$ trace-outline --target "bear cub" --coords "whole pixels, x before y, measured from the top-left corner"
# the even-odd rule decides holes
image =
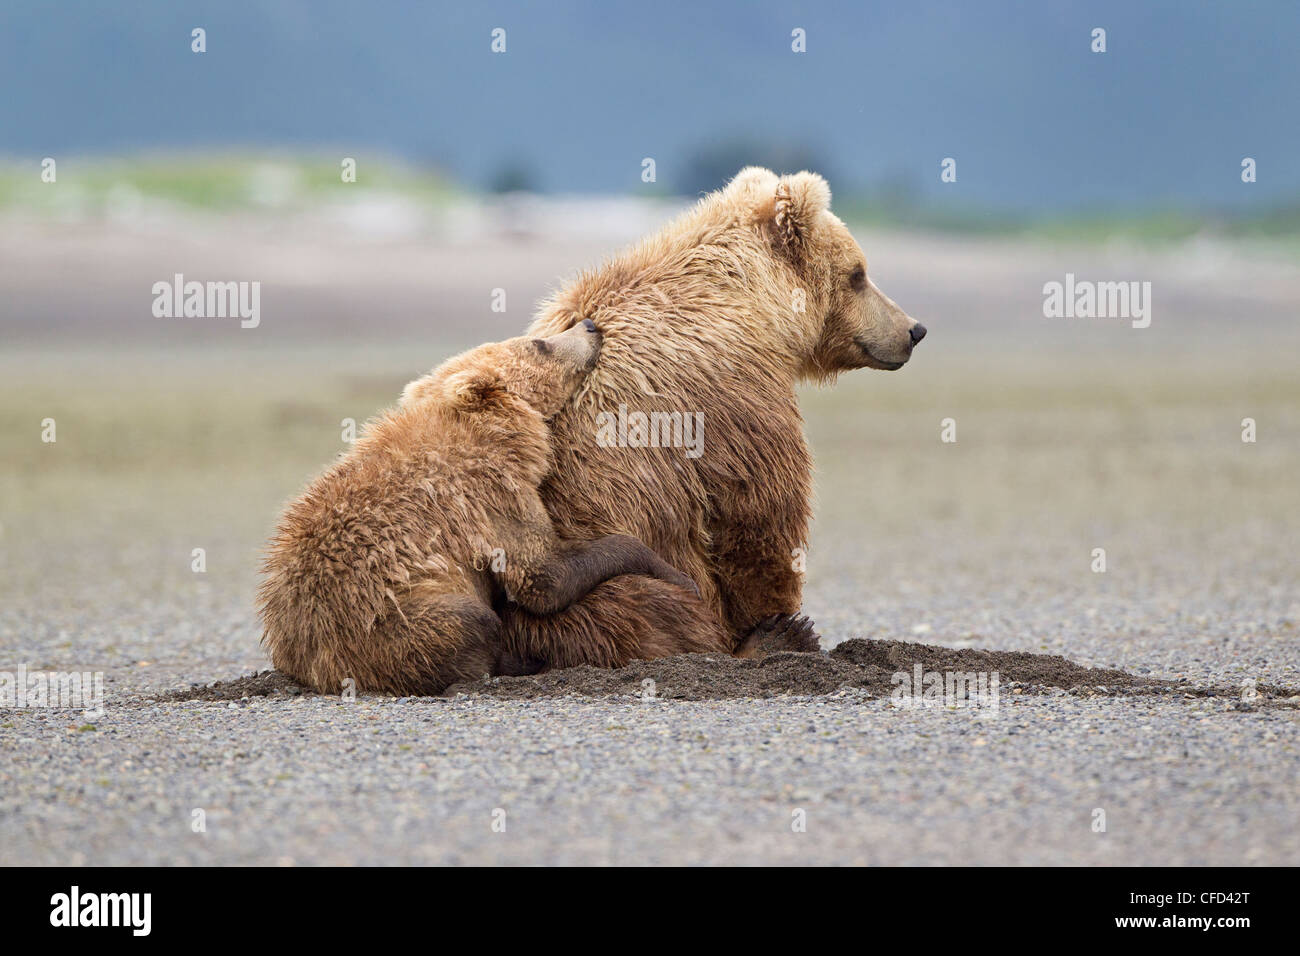
[[[707,620],[695,583],[634,537],[614,533],[588,541],[559,541],[537,490],[553,463],[549,420],[571,399],[600,355],[601,334],[589,319],[548,338],[524,337],[483,345],[453,358],[404,388],[399,404],[368,424],[353,448],[288,505],[268,548],[257,605],[264,624],[263,642],[276,668],[318,691],[336,694],[350,677],[356,690],[409,695],[438,694],[457,681],[548,666],[548,661],[523,659],[502,642],[500,610],[510,607],[543,618],[563,612],[597,586],[618,575],[639,574],[668,583]],[[677,653],[708,649],[691,636],[688,615],[668,642]]]

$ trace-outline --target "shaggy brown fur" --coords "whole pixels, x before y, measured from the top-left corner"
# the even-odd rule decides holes
[[[660,654],[716,650],[726,642],[691,582],[639,541],[622,534],[559,542],[537,491],[553,460],[547,418],[567,402],[599,354],[600,335],[589,321],[547,338],[522,338],[475,348],[407,386],[399,405],[368,425],[355,447],[288,506],[270,547],[258,600],[265,627],[263,641],[276,668],[321,692],[337,692],[348,677],[358,690],[413,694],[437,693],[456,681],[530,668],[528,640],[503,644],[496,607],[510,607],[514,615],[556,615],[561,628],[568,606],[616,574],[642,575],[632,613],[642,638]],[[617,631],[592,637],[585,657],[602,659],[622,640]]]
[[[561,290],[532,323],[531,334],[552,335],[589,316],[604,334],[600,364],[552,423],[557,457],[540,493],[561,537],[581,540],[618,531],[641,539],[696,582],[739,653],[751,653],[772,634],[794,646],[816,642],[810,627],[791,619],[801,604],[801,578],[793,555],[806,545],[810,517],[811,463],[794,390],[800,380],[830,381],[842,371],[860,368],[895,369],[906,363],[925,330],[880,292],[867,276],[865,255],[842,222],[829,211],[830,191],[823,178],[806,172],[780,178],[765,169],[750,168],[659,233]],[[506,639],[550,660],[572,662],[603,639],[638,644],[626,609],[663,593],[663,583],[626,579],[594,591],[563,615],[547,620],[506,613]],[[691,459],[678,447],[600,447],[597,415],[617,412],[621,404],[634,411],[699,413],[703,428],[703,455]],[[623,655],[602,650],[591,663],[622,661]]]

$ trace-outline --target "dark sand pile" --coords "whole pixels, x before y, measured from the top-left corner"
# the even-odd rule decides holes
[[[203,700],[208,701],[235,701],[250,697],[261,696],[282,697],[312,695],[316,693],[299,684],[287,676],[275,670],[267,670],[243,677],[226,681],[221,681],[205,686],[196,685],[184,691],[171,691],[158,695],[158,700],[173,701]]]
[[[1241,699],[1239,688],[1201,687],[1182,681],[1147,679],[1116,670],[1084,667],[1059,656],[1015,652],[949,648],[905,642],[855,639],[842,643],[828,653],[777,653],[760,660],[741,660],[729,657],[697,654],[633,663],[617,670],[584,666],[519,677],[496,677],[453,685],[446,694],[522,700],[573,695],[597,697],[642,697],[653,680],[653,695],[660,699],[707,700],[829,695],[845,689],[859,689],[869,697],[888,697],[895,688],[893,677],[898,672],[912,673],[918,663],[924,671],[998,673],[1001,693],[1071,693],[1086,696],[1174,695]],[[227,701],[256,696],[289,697],[313,693],[277,671],[271,670],[241,678],[159,695],[166,701],[204,700]],[[1256,688],[1258,702],[1295,697],[1295,690],[1262,684]]]

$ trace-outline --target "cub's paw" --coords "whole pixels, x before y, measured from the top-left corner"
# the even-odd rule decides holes
[[[656,560],[651,570],[652,576],[668,584],[684,589],[698,599],[702,596],[699,587],[691,577],[665,562]]]
[[[671,574],[665,575],[662,579],[687,591],[696,598],[701,598],[701,592],[698,586],[694,580],[686,574],[675,569],[671,569]]]
[[[745,638],[737,652],[738,656],[761,658],[779,652],[803,652],[808,653],[821,652],[820,639],[813,622],[806,616],[799,614],[786,614],[767,617],[758,623],[750,634]]]

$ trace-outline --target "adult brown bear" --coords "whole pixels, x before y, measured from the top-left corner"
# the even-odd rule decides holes
[[[665,229],[563,288],[540,312],[528,334],[551,335],[591,318],[605,337],[601,358],[576,395],[553,420],[554,466],[540,492],[561,538],[584,540],[615,532],[636,536],[692,578],[726,630],[733,653],[749,654],[757,647],[816,648],[811,623],[799,617],[802,581],[794,555],[806,545],[811,509],[811,463],[794,390],[800,380],[830,381],[843,371],[864,368],[896,370],[906,363],[926,331],[872,284],[864,254],[844,224],[830,212],[830,189],[820,176],[806,172],[780,177],[765,169],[749,168]],[[542,617],[513,606],[502,611],[505,637],[517,653],[556,665],[625,663],[628,652],[604,652],[602,635],[619,634],[618,648],[636,647],[675,596],[672,584],[627,575],[605,582],[563,613]],[[611,415],[624,421],[640,413],[651,424],[630,441],[621,427],[610,442]],[[690,415],[693,446],[675,448],[679,421]]]

